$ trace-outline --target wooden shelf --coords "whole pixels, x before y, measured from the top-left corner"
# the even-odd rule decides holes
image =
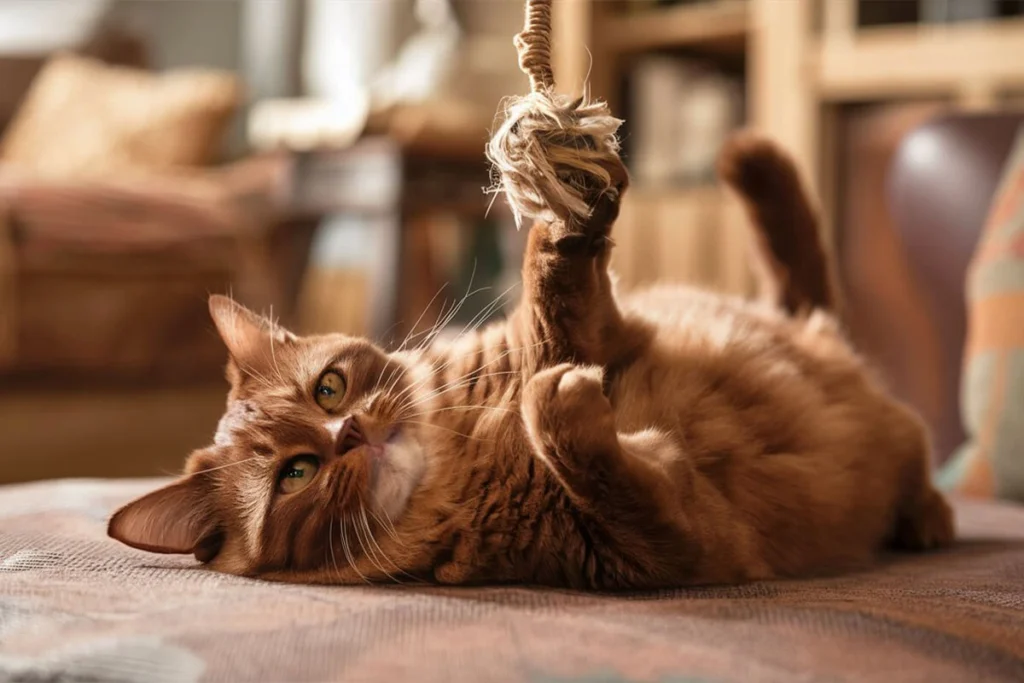
[[[746,258],[749,235],[746,218],[738,202],[721,186],[710,184],[674,187],[632,187],[625,195],[621,213],[613,234],[616,244],[612,264],[624,288],[628,289],[653,283],[674,281],[701,285],[733,294],[746,295],[753,292],[753,278]]]
[[[717,53],[737,55],[744,53],[749,27],[747,0],[708,0],[699,4],[683,5],[667,9],[654,9],[627,14],[615,12],[598,12],[594,17],[597,42],[603,50],[621,53],[628,53],[671,48],[695,48]]]
[[[934,26],[886,27],[859,30],[846,40],[829,39],[821,41],[808,57],[816,73],[818,94],[825,100],[841,101],[930,95],[959,96],[966,84],[981,85],[995,90],[1024,87],[1024,19],[1006,19],[997,21]]]

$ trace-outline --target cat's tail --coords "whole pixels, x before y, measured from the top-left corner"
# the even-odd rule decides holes
[[[725,146],[719,158],[718,171],[722,180],[738,193],[755,228],[759,271],[769,296],[792,314],[808,313],[817,308],[837,313],[840,303],[831,260],[823,242],[818,217],[806,193],[796,168],[790,157],[772,142],[749,133],[741,133],[734,136]]]

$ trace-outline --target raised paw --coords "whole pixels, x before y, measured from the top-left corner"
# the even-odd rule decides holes
[[[527,430],[538,453],[552,465],[560,465],[572,469],[585,464],[586,460],[600,453],[618,452],[618,445],[612,406],[603,393],[603,373],[599,367],[563,364],[543,371],[534,376],[525,387],[522,408]]]

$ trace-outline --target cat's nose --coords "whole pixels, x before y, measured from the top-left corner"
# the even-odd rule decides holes
[[[340,456],[367,443],[364,431],[354,415],[350,415],[344,419],[342,424],[337,434],[335,445],[335,453]]]

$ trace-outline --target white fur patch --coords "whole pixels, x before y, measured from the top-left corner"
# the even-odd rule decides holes
[[[331,439],[336,442],[339,434],[346,421],[349,418],[338,418],[329,420],[324,423],[324,427],[330,435]]]
[[[372,492],[373,500],[377,508],[384,511],[390,519],[394,520],[403,512],[413,491],[422,478],[426,467],[426,459],[422,447],[411,436],[401,435],[398,439],[386,445],[382,460],[378,464]]]
[[[214,445],[218,447],[228,447],[233,445],[233,432],[240,430],[245,424],[247,417],[253,410],[251,406],[245,401],[233,401],[228,406],[226,411],[218,423],[214,437]]]

